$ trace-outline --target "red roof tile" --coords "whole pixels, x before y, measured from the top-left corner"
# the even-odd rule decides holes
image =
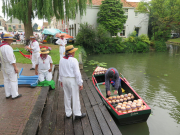
[[[138,3],[139,2],[128,2],[125,0],[121,0],[122,4],[123,2],[123,7],[137,7]],[[104,0],[92,0],[92,4],[95,5],[101,5],[102,3],[100,2]]]

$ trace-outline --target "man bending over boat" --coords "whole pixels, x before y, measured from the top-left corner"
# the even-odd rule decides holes
[[[122,94],[121,85],[120,81],[119,74],[116,68],[110,68],[106,71],[105,76],[105,81],[106,91],[106,95],[107,99],[111,94],[110,89],[110,82],[113,81],[115,82],[115,87],[114,85],[115,89],[114,94],[117,95],[117,91],[118,91],[118,95],[121,95]]]

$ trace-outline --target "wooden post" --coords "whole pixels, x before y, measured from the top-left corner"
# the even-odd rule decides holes
[[[82,56],[80,52],[79,54],[79,66],[80,70],[83,69]]]

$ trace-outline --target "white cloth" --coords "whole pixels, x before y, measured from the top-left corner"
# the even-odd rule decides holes
[[[39,56],[37,60],[36,65],[38,65],[38,71],[41,71],[42,69],[42,72],[45,72],[49,70],[50,68],[50,63],[53,63],[52,59],[50,55],[47,55],[47,58],[44,60]],[[44,63],[43,64],[43,62],[44,62]]]
[[[4,70],[2,70],[3,75],[4,79],[4,86],[6,97],[12,96],[12,98],[17,97],[19,95],[18,92],[18,85],[17,76],[17,72],[16,74],[13,68],[13,71],[10,73],[6,73],[6,71]]]
[[[35,68],[36,63],[38,58],[40,55],[40,53],[38,52],[34,53],[32,53],[32,59],[31,60],[32,64],[32,68]]]
[[[81,75],[79,68],[79,64],[76,58],[72,57],[67,58],[69,59],[62,58],[60,61],[59,68],[59,81],[63,82],[62,81],[62,77],[75,77],[76,81],[76,83],[80,86],[82,86],[83,81]]]
[[[47,71],[50,69],[50,63],[53,63],[51,56],[47,55],[47,58],[44,60],[39,56],[36,62],[36,65],[38,65],[39,79],[40,83],[42,81],[44,81],[45,77],[47,81],[51,81],[52,79],[52,72]]]
[[[65,39],[61,40],[63,39],[58,39],[56,42],[56,44],[60,45],[59,49],[60,55],[60,59],[64,57],[65,47],[67,43],[67,40]]]
[[[64,93],[64,98],[65,112],[67,117],[68,117],[72,115],[72,111],[73,108],[73,114],[76,116],[80,116],[82,115],[81,110],[81,108],[79,96],[79,87],[76,82],[75,78],[63,77],[62,78],[63,87]],[[71,96],[72,98],[72,108],[71,110]]]
[[[81,116],[81,109],[79,97],[79,86],[82,86],[83,81],[82,80],[79,68],[79,65],[77,59],[73,57],[69,57],[68,59],[63,58],[60,60],[59,69],[59,81],[62,82],[63,86],[64,94],[64,101],[66,116],[68,117],[72,114],[71,103],[71,98],[72,96],[73,106],[73,112],[75,116]]]
[[[46,81],[51,81],[52,79],[52,72],[47,71],[45,72],[39,72],[38,76],[39,75],[38,81],[39,80],[41,82],[45,80],[46,78]]]
[[[35,40],[32,42],[31,40],[30,44],[30,48],[34,49],[32,51],[32,60],[31,58],[32,64],[32,68],[35,68],[36,62],[39,56],[40,56],[40,52],[39,54],[40,50],[39,43]]]
[[[9,97],[11,94],[12,98],[13,98],[19,95],[18,92],[18,88],[17,73],[16,74],[14,68],[12,64],[15,63],[16,63],[16,61],[13,51],[12,47],[8,45],[3,45],[5,46],[0,47],[1,53],[3,58],[0,57],[0,60],[2,65],[1,67],[4,79],[4,86],[6,97]],[[3,64],[1,60],[3,59]]]
[[[24,35],[20,35],[20,40],[24,40]]]

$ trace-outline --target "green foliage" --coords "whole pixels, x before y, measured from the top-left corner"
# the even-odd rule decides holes
[[[161,40],[167,41],[170,37],[171,30],[179,31],[180,29],[180,24],[179,26],[180,19],[179,15],[180,13],[180,9],[179,11],[180,5],[180,0],[152,0],[148,2],[144,2],[144,1],[139,3],[137,8],[138,12],[145,13],[149,13],[150,18],[149,19],[149,35],[153,35],[152,40]]]
[[[135,52],[148,52],[149,50],[149,46],[150,42],[148,37],[146,36],[148,35],[143,34],[138,37],[137,35],[136,37],[136,31],[135,31],[131,33],[128,38],[126,38],[124,42],[125,42],[124,44],[126,45],[125,52],[130,52],[128,53],[132,52],[130,53]]]
[[[11,27],[9,27],[8,30],[10,32],[12,32],[13,31]]]
[[[124,26],[125,21],[126,23],[127,18],[124,14],[124,12],[122,6],[123,6],[121,2],[119,1],[121,0],[104,0],[100,6],[100,10],[97,15],[98,17],[97,22],[103,25],[106,29],[108,31],[112,34],[110,35],[117,35],[118,32],[121,32]]]
[[[103,62],[100,63],[100,62],[92,60],[90,60],[90,62],[89,60],[87,64],[90,65],[96,65],[102,67],[107,67],[107,63]],[[94,66],[93,68],[95,68]]]
[[[154,41],[155,46],[155,50],[158,52],[162,52],[167,51],[167,47],[165,41],[163,40],[157,40],[159,41]]]
[[[76,44],[79,45],[83,46],[88,53],[101,54],[99,53],[105,54],[110,53],[114,53],[123,52],[123,51],[126,46],[122,43],[122,39],[121,37],[117,37],[115,38],[109,37],[108,33],[102,25],[100,25],[95,29],[90,25],[86,23],[84,24],[80,24],[80,28],[77,36],[76,37]]]
[[[18,19],[24,23],[25,29],[25,34],[26,38],[34,34],[33,33],[31,22],[32,18],[38,17],[36,18],[40,19],[44,19],[48,20],[49,23],[54,15],[55,16],[57,20],[62,19],[75,19],[76,15],[77,12],[80,11],[80,15],[82,16],[85,12],[87,3],[91,4],[92,2],[92,0],[47,0],[2,0],[3,5],[2,7],[2,11],[4,14],[4,16],[7,15],[7,17],[13,17]],[[63,15],[66,14],[66,16]],[[65,10],[65,14],[64,12]]]

